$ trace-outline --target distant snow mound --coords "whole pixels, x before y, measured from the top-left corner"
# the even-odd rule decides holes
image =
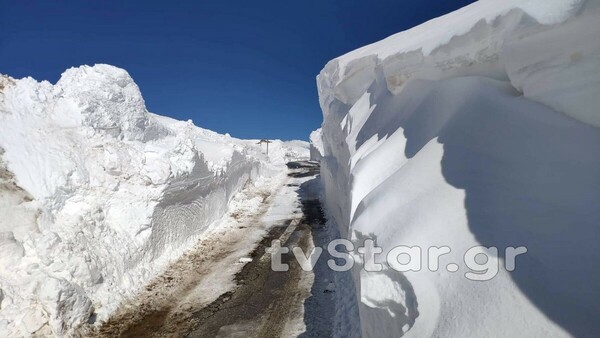
[[[292,161],[304,160],[308,160],[310,156],[309,151],[310,146],[308,142],[304,141],[296,140],[291,141],[284,141],[282,145],[284,149],[285,153],[285,158],[287,162]]]

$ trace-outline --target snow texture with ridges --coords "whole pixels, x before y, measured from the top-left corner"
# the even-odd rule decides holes
[[[191,121],[184,122],[148,113],[137,85],[125,70],[101,64],[68,69],[55,85],[46,81],[38,82],[31,78],[16,80],[6,76],[0,77],[0,246],[2,250],[0,269],[0,336],[71,335],[88,321],[104,319],[126,299],[132,296],[166,266],[194,244],[208,229],[217,225],[235,194],[261,176],[271,177],[285,169],[285,161],[295,157],[308,158],[308,143],[273,141],[268,158],[254,141],[240,140],[196,127]]]
[[[482,0],[462,9],[329,61],[317,79],[324,120],[322,127],[323,153],[321,172],[327,213],[338,226],[342,236],[353,241],[358,248],[366,238],[375,239],[384,250],[376,262],[384,261],[386,253],[398,245],[419,246],[425,255],[430,247],[449,246],[453,252],[442,257],[438,272],[425,271],[428,263],[425,259],[421,271],[398,272],[388,268],[381,272],[364,272],[360,255],[355,256],[360,265],[353,270],[360,323],[338,333],[342,336],[359,332],[363,337],[402,336],[423,337],[592,336],[600,330],[596,318],[600,313],[600,255],[596,249],[600,231],[600,190],[600,129],[599,99],[600,11],[599,1],[514,1]],[[491,262],[504,263],[506,246],[527,246],[529,253],[518,257],[514,273],[501,268],[497,276],[486,282],[467,280],[463,255],[469,248],[481,245],[500,249]],[[448,263],[460,264],[458,273],[445,270]]]

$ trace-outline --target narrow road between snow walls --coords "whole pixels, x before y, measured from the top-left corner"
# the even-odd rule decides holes
[[[312,337],[331,336],[335,311],[335,288],[333,272],[325,266],[325,260],[321,259],[311,271],[305,271],[293,256],[292,248],[300,247],[307,256],[314,247],[326,242],[330,237],[319,200],[320,188],[318,163],[310,162],[289,162],[287,176],[272,194],[261,191],[245,193],[261,196],[261,204],[254,210],[233,210],[230,214],[237,224],[219,233],[210,235],[184,256],[145,289],[137,298],[121,308],[116,315],[100,325],[93,334],[97,337],[283,337],[289,336]],[[281,263],[289,265],[289,271],[273,271],[271,249],[273,240],[279,240],[282,247],[290,248],[289,253],[281,253]]]

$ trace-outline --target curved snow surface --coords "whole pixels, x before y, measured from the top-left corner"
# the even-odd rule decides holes
[[[398,272],[388,267],[380,272],[367,272],[360,266],[353,269],[361,329],[350,328],[340,336],[360,334],[365,337],[561,337],[566,336],[593,337],[600,331],[600,252],[597,245],[600,238],[600,115],[597,110],[600,105],[600,9],[597,1],[510,1],[486,0],[330,61],[317,78],[324,119],[322,127],[323,155],[321,171],[327,211],[342,233],[358,247],[369,237],[384,249],[376,260],[381,263],[392,248],[401,245],[422,248],[421,271]],[[498,254],[487,257],[494,266],[501,265],[496,276],[486,281],[467,280],[465,274],[472,271],[462,257],[472,246],[498,247]],[[430,271],[426,255],[429,248],[447,246],[453,251],[441,257],[438,271]],[[516,258],[516,270],[509,273],[505,267],[505,248],[525,246],[529,252]]]
[[[191,121],[184,122],[148,113],[139,89],[126,71],[109,65],[98,65],[68,69],[55,85],[26,78],[19,80],[0,76],[0,269],[0,336],[71,335],[83,324],[106,317],[125,299],[133,294],[219,221],[228,209],[228,203],[237,192],[260,177],[279,175],[288,160],[309,157],[309,143],[273,141],[268,159],[254,140],[240,140],[196,127]]]
[[[310,159],[313,161],[317,161],[319,162],[322,158],[323,151],[322,130],[323,129],[319,128],[311,133],[309,138],[310,142]]]

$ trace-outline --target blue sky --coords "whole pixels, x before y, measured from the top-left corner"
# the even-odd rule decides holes
[[[29,1],[0,1],[0,72],[18,78],[29,76],[55,83],[66,68],[85,64],[106,63],[127,69],[140,88],[150,111],[183,120],[192,119],[196,125],[241,138],[307,139],[309,133],[320,126],[322,117],[318,102],[315,78],[327,61],[345,53],[464,6],[474,1],[444,0],[389,0],[217,1]]]

